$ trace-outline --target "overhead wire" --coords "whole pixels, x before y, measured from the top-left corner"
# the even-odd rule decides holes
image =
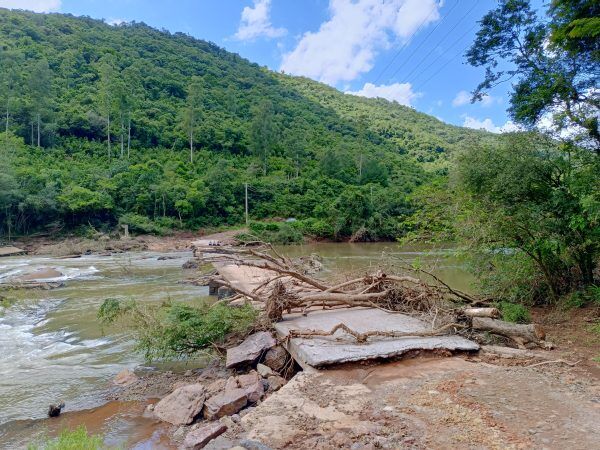
[[[383,75],[396,59],[409,44],[412,41],[409,38],[398,50],[382,71],[379,74],[376,78],[373,83],[376,84]],[[417,34],[421,29],[428,21],[433,13],[436,9],[438,3],[434,3],[434,4],[429,13],[416,30],[413,34],[413,36]]]
[[[423,62],[425,62],[428,57],[438,48],[441,43],[445,41],[448,36],[453,32],[456,27],[462,23],[470,13],[474,10],[477,5],[477,2],[474,2],[473,5],[454,25],[439,41],[436,45],[432,46],[430,50],[411,71],[405,78],[405,82],[410,82],[410,78],[411,76]]]
[[[412,57],[421,47],[435,31],[453,11],[459,3],[459,0],[456,1],[456,2],[450,9],[446,15],[442,17],[442,18],[423,39],[419,44],[408,57],[405,61],[409,61]],[[394,72],[390,77],[390,79],[394,77],[404,66],[405,64],[401,63],[400,65]]]

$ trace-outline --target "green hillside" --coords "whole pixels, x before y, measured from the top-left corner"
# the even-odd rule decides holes
[[[444,171],[448,155],[464,145],[498,139],[487,133],[451,126],[399,104],[347,95],[314,81],[277,74],[211,44],[180,33],[172,34],[137,23],[111,27],[101,21],[58,14],[38,14],[0,9],[1,108],[4,116],[0,138],[3,163],[0,169],[0,234],[24,234],[47,229],[68,229],[92,226],[110,228],[120,221],[142,231],[242,223],[244,215],[244,183],[249,183],[249,202],[251,218],[297,217],[297,227],[309,234],[340,238],[360,231],[365,239],[395,238],[404,232],[400,223],[412,210],[406,195]]]

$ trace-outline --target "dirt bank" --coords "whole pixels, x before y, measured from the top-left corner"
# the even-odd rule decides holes
[[[219,441],[245,438],[259,441],[275,449],[327,449],[350,448],[356,449],[395,448],[437,449],[456,448],[512,448],[587,449],[596,447],[600,428],[600,392],[597,379],[571,379],[570,371],[558,366],[540,366],[533,368],[487,364],[477,359],[454,358],[422,358],[372,366],[350,366],[340,369],[300,375],[242,419],[241,426],[211,443],[207,448],[222,448]]]

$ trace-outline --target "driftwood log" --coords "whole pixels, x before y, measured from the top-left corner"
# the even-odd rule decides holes
[[[472,322],[472,328],[476,330],[484,331],[503,336],[513,339],[520,347],[532,343],[538,345],[545,339],[545,333],[542,327],[537,324],[516,324],[494,319],[483,317],[473,317]]]
[[[421,335],[432,335],[473,331],[486,332],[510,338],[521,347],[529,344],[542,345],[545,335],[540,325],[528,325],[514,324],[498,320],[501,312],[495,307],[473,307],[482,304],[481,300],[451,288],[436,277],[426,272],[430,281],[407,275],[393,275],[380,271],[333,283],[316,278],[286,256],[281,256],[269,243],[259,247],[208,247],[201,249],[203,261],[211,263],[243,266],[255,269],[254,275],[261,279],[259,284],[251,290],[242,288],[218,275],[211,277],[211,281],[234,291],[238,294],[222,301],[230,303],[249,302],[261,309],[267,321],[271,323],[281,320],[284,313],[296,311],[306,314],[315,309],[326,309],[356,307],[367,307],[380,309],[387,312],[417,315],[426,320],[431,319],[431,331]],[[294,337],[302,337],[331,335],[340,329],[360,342],[365,342],[368,338],[379,334],[358,333],[339,323],[331,331],[295,330]],[[418,334],[392,333],[397,337]]]

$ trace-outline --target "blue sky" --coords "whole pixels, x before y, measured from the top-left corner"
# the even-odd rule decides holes
[[[27,9],[42,12],[61,12],[104,19],[109,23],[136,21],[174,32],[179,31],[213,42],[252,61],[276,70],[309,77],[345,91],[367,96],[380,96],[408,105],[450,123],[495,131],[513,128],[506,114],[509,85],[499,86],[482,102],[470,104],[469,94],[483,77],[483,70],[470,67],[464,61],[464,52],[474,38],[478,20],[496,3],[492,1],[470,0],[187,0],[170,1],[148,0],[0,0],[0,6]]]

